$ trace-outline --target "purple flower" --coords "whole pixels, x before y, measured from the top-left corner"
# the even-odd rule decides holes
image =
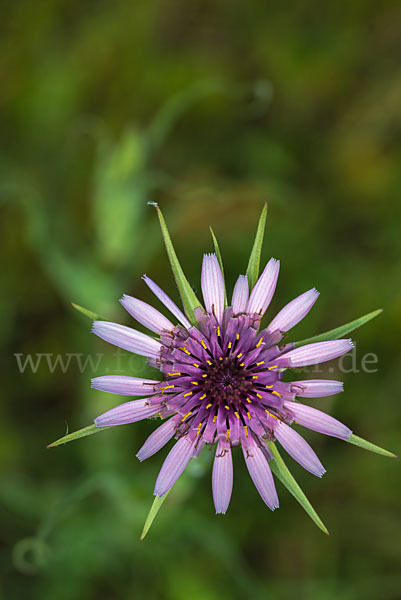
[[[306,316],[319,296],[314,288],[299,296],[282,309],[264,330],[260,330],[261,318],[268,308],[275,290],[279,272],[279,261],[271,259],[251,291],[246,276],[240,275],[235,285],[230,307],[226,305],[224,279],[216,254],[204,255],[201,278],[204,305],[194,309],[196,325],[192,325],[180,309],[152,280],[145,276],[144,281],[173,316],[173,323],[154,308],[139,300],[125,295],[120,302],[136,320],[157,335],[156,339],[128,327],[108,322],[94,321],[93,332],[106,341],[137,354],[148,357],[149,364],[161,373],[161,379],[145,379],[123,376],[107,376],[94,378],[91,385],[98,390],[141,398],[123,403],[96,418],[95,423],[100,427],[131,423],[156,415],[165,420],[148,438],[137,455],[140,461],[152,456],[173,438],[177,440],[166,457],[157,479],[154,494],[159,497],[167,493],[183,472],[191,458],[196,457],[206,443],[216,445],[212,479],[213,498],[217,513],[225,513],[230,501],[233,483],[232,447],[241,446],[249,473],[264,502],[273,510],[278,507],[278,499],[269,463],[272,457],[268,442],[278,441],[290,456],[313,474],[321,477],[325,470],[316,454],[302,436],[291,427],[293,422],[331,436],[348,439],[352,431],[329,415],[300,403],[296,399],[331,395],[342,391],[342,382],[327,380],[283,382],[283,374],[286,369],[321,363],[343,355],[354,347],[350,339],[343,339],[313,343],[297,348],[291,343],[281,344],[284,334]]]

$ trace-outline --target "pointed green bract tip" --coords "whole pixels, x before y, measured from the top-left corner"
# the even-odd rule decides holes
[[[66,435],[52,443],[46,446],[49,448],[53,448],[86,436],[91,435],[109,428],[110,427],[98,427],[94,424],[93,424],[86,427]]]
[[[294,343],[296,348],[307,344],[342,338],[346,336],[353,331],[365,324],[382,313],[384,309],[378,309],[346,324],[318,335]]]
[[[387,457],[394,458],[398,458],[397,455],[378,446],[351,433],[350,439],[344,440],[354,445],[361,447],[361,448]]]
[[[157,514],[168,495],[170,490],[160,498],[156,496],[153,502],[145,522],[140,538],[141,542],[145,538]]]
[[[268,463],[273,473],[289,491],[299,503],[322,532],[329,536],[329,532],[324,524],[300,487],[284,462],[274,442],[267,442],[274,458]]]
[[[79,312],[92,320],[108,320],[98,314],[83,307],[74,303],[71,303],[72,307]]]
[[[169,260],[182,302],[187,317],[192,324],[196,323],[193,311],[201,305],[190,285],[184,273],[180,264],[174,248],[171,239],[164,217],[160,208],[157,203],[151,203],[156,209],[158,216],[164,242]]]
[[[247,269],[246,274],[248,278],[250,289],[252,289],[256,283],[259,275],[261,252],[262,247],[265,228],[267,213],[267,203],[265,203],[259,220],[255,238],[253,246],[249,260]]]

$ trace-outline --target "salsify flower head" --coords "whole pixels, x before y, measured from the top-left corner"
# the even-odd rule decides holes
[[[240,446],[250,475],[263,501],[273,510],[278,507],[279,503],[269,462],[272,458],[271,443],[277,440],[289,455],[314,475],[321,477],[325,470],[313,449],[293,427],[293,422],[330,436],[349,440],[352,431],[333,417],[296,400],[332,395],[344,390],[341,382],[332,380],[283,381],[283,374],[288,369],[318,364],[339,357],[354,348],[350,339],[338,339],[312,343],[299,347],[283,340],[288,331],[304,318],[317,300],[319,294],[314,288],[303,293],[288,304],[261,330],[261,320],[268,308],[276,288],[280,264],[276,259],[270,259],[256,283],[250,286],[246,275],[239,275],[233,291],[230,304],[226,305],[226,292],[223,274],[217,254],[206,254],[203,259],[201,278],[203,305],[194,309],[192,322],[160,287],[146,275],[144,281],[158,299],[171,313],[171,320],[143,301],[124,294],[120,302],[133,318],[151,331],[155,336],[147,335],[129,327],[106,321],[94,321],[93,332],[102,339],[128,351],[147,357],[149,364],[160,372],[159,378],[149,379],[116,375],[97,377],[91,381],[96,389],[141,399],[129,400],[94,419],[97,427],[113,426],[135,422],[158,415],[165,421],[145,441],[137,455],[141,461],[155,454],[173,438],[177,440],[165,459],[156,481],[154,493],[159,498],[166,494],[184,471],[191,458],[198,456],[205,444],[216,446],[212,477],[212,489],[216,513],[225,513],[230,501],[233,483],[232,447]]]
[[[271,258],[259,278],[260,257],[268,205],[263,208],[245,275],[239,275],[228,304],[221,257],[216,237],[211,229],[215,252],[204,256],[201,277],[203,304],[198,299],[181,268],[160,208],[155,204],[168,256],[183,305],[184,313],[160,287],[145,275],[142,279],[171,314],[170,319],[142,300],[124,294],[121,303],[136,321],[151,331],[148,335],[129,327],[103,320],[87,308],[73,304],[76,309],[94,321],[93,332],[108,342],[148,359],[149,364],[160,372],[154,379],[115,375],[98,377],[92,380],[92,386],[97,389],[138,399],[127,401],[96,418],[94,424],[65,435],[47,446],[54,447],[105,430],[111,426],[135,422],[151,417],[160,417],[164,422],[147,439],[137,454],[140,461],[150,457],[175,437],[176,441],[166,457],[157,479],[154,492],[156,496],[145,523],[141,538],[145,537],[168,492],[183,472],[191,459],[198,456],[204,446],[216,446],[212,477],[213,497],[217,513],[225,513],[230,501],[233,482],[232,447],[240,446],[251,477],[264,502],[273,510],[279,505],[272,474],[280,480],[324,533],[328,531],[280,456],[276,441],[301,465],[316,476],[322,476],[325,470],[312,448],[293,427],[294,423],[327,435],[343,439],[366,450],[389,457],[396,455],[352,433],[350,429],[334,418],[298,400],[332,395],[344,390],[341,381],[319,379],[284,381],[284,371],[335,359],[354,347],[347,335],[380,314],[379,309],[334,329],[300,342],[288,343],[287,333],[308,314],[319,294],[314,288],[305,292],[289,303],[263,328],[261,322],[275,291],[280,266],[277,260]]]

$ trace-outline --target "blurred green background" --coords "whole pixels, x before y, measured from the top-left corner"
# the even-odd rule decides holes
[[[157,0],[152,2],[51,0],[3,2],[0,50],[2,139],[0,153],[0,244],[3,257],[0,332],[3,373],[0,414],[0,458],[2,473],[0,492],[0,598],[33,600],[232,599],[248,597],[281,600],[400,599],[400,464],[338,441],[307,433],[328,471],[321,482],[288,459],[287,463],[331,532],[326,539],[279,483],[280,507],[273,515],[264,505],[248,477],[240,451],[236,452],[234,492],[228,515],[215,517],[211,494],[211,453],[204,452],[173,490],[144,542],[138,540],[152,497],[153,485],[165,451],[140,464],[134,455],[154,426],[151,422],[122,427],[49,451],[45,444],[88,423],[118,399],[90,389],[90,377],[108,372],[151,374],[141,358],[131,360],[90,334],[90,322],[71,308],[71,300],[125,324],[131,323],[117,301],[124,292],[152,300],[140,277],[145,272],[177,299],[154,210],[146,202],[157,201],[163,209],[184,268],[195,289],[199,293],[201,254],[212,249],[208,226],[212,224],[221,244],[229,291],[246,265],[262,203],[270,203],[263,258],[281,258],[281,275],[270,315],[293,297],[315,285],[322,295],[309,317],[293,331],[296,340],[322,332],[382,306],[385,313],[356,333],[358,373],[334,374],[345,380],[345,394],[312,403],[332,412],[360,435],[399,454],[401,294],[400,276],[401,100],[401,3],[394,1],[379,3],[369,0],[323,4],[315,0],[299,3]],[[81,369],[73,357],[68,368],[48,367],[45,356],[35,372],[28,367],[21,374],[14,354],[36,354],[100,356],[99,364]],[[377,373],[360,370],[360,358],[370,351],[378,355]]]

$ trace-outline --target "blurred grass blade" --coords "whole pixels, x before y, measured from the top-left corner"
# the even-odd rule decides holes
[[[92,320],[109,320],[81,306],[74,303],[71,303],[74,309],[75,309],[86,316]]]
[[[230,88],[224,82],[214,78],[200,79],[192,85],[175,94],[167,100],[163,107],[159,110],[149,128],[147,137],[149,146],[149,153],[154,153],[160,150],[161,147],[177,122],[187,111],[193,107],[196,102],[206,98],[214,94],[230,93]]]
[[[146,137],[141,131],[131,127],[126,127],[122,131],[117,140],[112,140],[105,132],[97,147],[97,153],[94,170],[92,214],[95,235],[97,239],[96,249],[96,257],[101,264],[113,265],[116,269],[126,262],[128,256],[136,255],[141,245],[139,232],[142,228],[142,221],[147,198],[145,186],[147,171]]]
[[[325,534],[330,535],[327,529],[312,506],[302,490],[288,469],[280,455],[275,444],[272,442],[268,442],[269,447],[273,454],[274,459],[269,462],[269,465],[274,475],[276,475],[287,489],[291,493],[304,509],[315,523]]]
[[[151,507],[146,519],[140,538],[140,540],[143,540],[147,534],[157,514],[168,495],[171,490],[169,490],[165,495],[160,498],[156,496]]]
[[[321,334],[311,337],[295,343],[295,348],[306,344],[341,338],[358,328],[365,324],[383,312],[383,309],[378,309],[344,325],[331,330]]]
[[[198,308],[201,304],[191,287],[182,269],[173,246],[164,218],[162,213],[157,203],[150,203],[156,208],[165,245],[169,260],[187,317],[192,324],[196,323],[194,315],[194,309]]]
[[[263,239],[265,228],[267,212],[267,203],[265,203],[258,224],[258,226],[254,243],[251,253],[246,273],[248,280],[250,288],[251,290],[253,288],[257,281],[259,274],[260,261]]]
[[[224,269],[220,250],[217,239],[213,231],[212,227],[210,227],[210,231],[211,233],[215,251],[221,270],[224,280]],[[225,305],[227,305],[227,296],[226,287],[225,290]]]
[[[398,456],[374,444],[355,435],[351,434],[350,438],[346,441],[362,448],[381,455],[394,458]]]
[[[65,444],[74,440],[91,435],[109,428],[110,427],[98,427],[94,424],[91,425],[66,435],[52,443],[47,446],[47,448],[50,448]]]

